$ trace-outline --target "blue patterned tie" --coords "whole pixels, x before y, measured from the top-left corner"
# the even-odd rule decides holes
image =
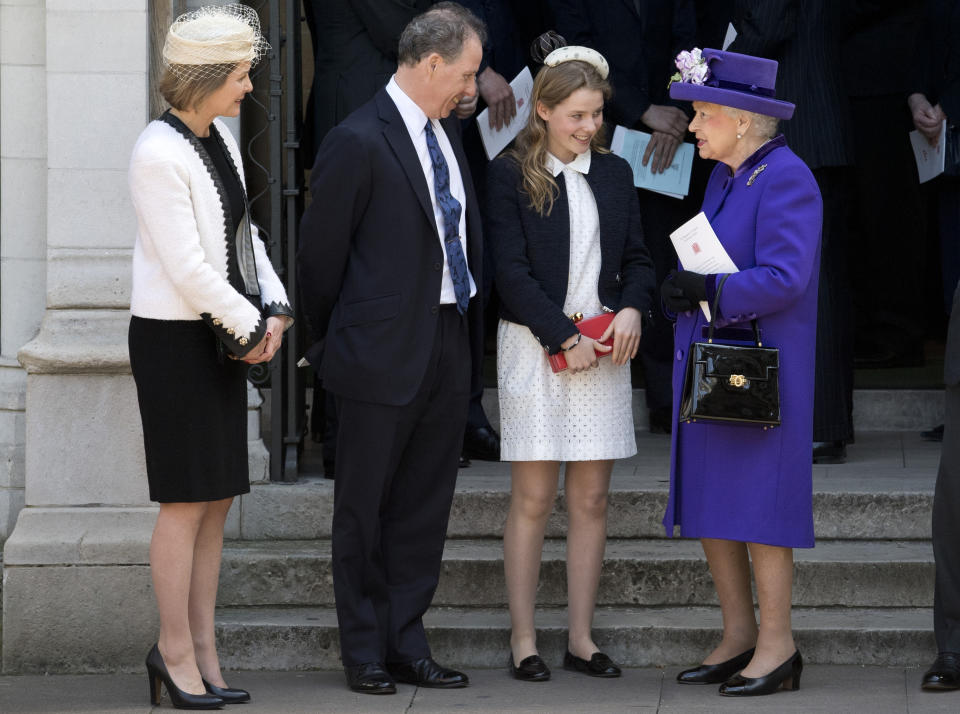
[[[468,270],[459,235],[459,224],[462,208],[460,202],[450,193],[449,170],[432,126],[432,122],[428,119],[425,127],[427,144],[433,167],[436,200],[441,210],[444,227],[444,241],[449,271],[454,288],[458,312],[462,315],[467,311],[470,291]]]

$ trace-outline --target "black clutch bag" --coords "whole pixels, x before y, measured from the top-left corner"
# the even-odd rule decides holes
[[[755,345],[722,344],[713,342],[720,292],[728,276],[725,275],[718,286],[712,309],[707,342],[696,342],[691,345],[679,415],[680,420],[693,421],[700,419],[715,421],[758,425],[766,428],[780,425],[779,362],[779,349],[762,346],[757,321],[753,319],[752,324]]]

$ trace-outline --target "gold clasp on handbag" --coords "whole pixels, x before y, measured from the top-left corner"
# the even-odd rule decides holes
[[[728,384],[734,387],[741,388],[746,385],[748,381],[744,375],[735,374],[728,377]]]
[[[573,322],[577,323],[583,320],[584,316],[582,312],[576,312],[569,316]]]

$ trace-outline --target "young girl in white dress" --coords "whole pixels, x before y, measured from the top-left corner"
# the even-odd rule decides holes
[[[601,677],[619,677],[619,667],[597,647],[590,633],[605,543],[607,500],[613,461],[636,453],[632,411],[629,360],[636,355],[643,321],[650,312],[654,282],[652,264],[643,243],[637,199],[629,164],[602,148],[602,111],[610,90],[607,64],[599,53],[585,47],[562,47],[548,54],[533,86],[531,114],[512,151],[492,162],[488,174],[487,237],[494,250],[497,287],[502,303],[498,342],[498,377],[501,423],[501,459],[512,462],[511,504],[504,536],[504,557],[512,628],[510,670],[517,679],[536,681],[548,680],[551,672],[537,652],[534,609],[545,526],[557,494],[561,461],[566,463],[564,485],[568,515],[567,554],[569,633],[563,668]],[[598,342],[580,333],[572,315],[595,316],[608,311],[616,315]],[[569,368],[555,374],[548,363],[548,355],[562,352]],[[599,343],[613,338],[610,347]]]

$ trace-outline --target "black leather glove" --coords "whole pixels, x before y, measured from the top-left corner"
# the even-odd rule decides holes
[[[665,307],[671,312],[678,313],[696,309],[699,302],[706,299],[706,276],[688,271],[679,271],[672,270],[668,275],[661,286],[661,297]]]

